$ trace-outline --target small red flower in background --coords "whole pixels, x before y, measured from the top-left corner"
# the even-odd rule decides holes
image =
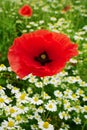
[[[66,12],[70,10],[72,8],[70,7],[72,6],[69,5],[65,6],[62,10],[62,12]]]
[[[19,37],[14,40],[14,44],[9,48],[8,55],[8,59],[11,67],[14,72],[21,78],[22,78],[27,75],[31,73],[34,75],[42,77],[47,76],[51,76],[61,71],[65,66],[66,62],[70,60],[71,57],[78,55],[78,50],[77,52],[78,47],[77,44],[73,44],[70,40],[66,35],[54,32],[51,32],[47,30],[37,30],[37,31],[26,34],[24,34],[20,37]]]
[[[18,12],[21,16],[29,17],[32,16],[32,9],[29,5],[25,5],[21,7]]]

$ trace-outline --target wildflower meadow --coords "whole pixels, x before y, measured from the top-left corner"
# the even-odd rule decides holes
[[[87,130],[87,0],[0,0],[0,130]]]

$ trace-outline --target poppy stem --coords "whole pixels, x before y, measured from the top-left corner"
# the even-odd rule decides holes
[[[44,121],[45,117],[45,113],[44,108],[44,76],[42,79],[43,86],[42,87],[42,94],[43,106],[42,104],[43,110],[43,116],[42,116]]]
[[[25,24],[27,27],[28,23],[28,19],[29,18],[25,17]]]

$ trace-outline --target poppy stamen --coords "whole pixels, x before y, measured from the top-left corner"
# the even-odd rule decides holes
[[[52,60],[49,59],[48,55],[45,51],[42,53],[38,55],[40,56],[36,56],[34,59],[39,62],[42,66],[46,64],[47,63],[51,62]]]
[[[41,56],[41,59],[46,59],[46,54],[41,54],[40,58]]]

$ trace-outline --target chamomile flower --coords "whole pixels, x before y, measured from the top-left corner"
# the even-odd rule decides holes
[[[73,107],[72,108],[75,112],[80,113],[82,108],[81,107],[80,105],[76,105]]]
[[[0,71],[4,71],[7,70],[6,66],[3,64],[1,64],[0,67]]]
[[[39,105],[40,105],[44,102],[40,99],[39,100],[39,96],[35,95],[30,99],[30,100],[32,104]]]
[[[20,116],[19,114],[15,116],[15,119],[17,123],[22,123],[23,121],[22,116],[21,118],[21,114]]]
[[[78,117],[74,117],[73,121],[77,124],[81,124],[81,119]]]
[[[10,115],[11,117],[15,117],[13,116],[17,115],[18,108],[15,106],[7,106],[5,109],[5,111],[6,115]]]
[[[43,113],[44,110],[42,106],[39,106],[37,110],[38,113]]]
[[[83,101],[87,101],[87,96],[85,95],[84,94]]]
[[[45,103],[45,108],[50,111],[52,112],[57,111],[57,107],[55,102],[52,102],[50,99],[46,105]]]
[[[0,86],[0,95],[5,95],[5,90],[4,92],[5,88],[2,86]]]
[[[80,86],[85,87],[87,86],[87,83],[84,81],[80,81],[79,84]]]
[[[31,129],[34,130],[38,130],[38,126],[36,124],[32,124],[34,125],[31,125]]]
[[[37,81],[36,76],[34,76],[31,74],[29,74],[29,80],[27,80],[31,83],[36,83]]]
[[[68,89],[67,88],[64,92],[64,97],[67,98],[71,96],[73,92],[72,90]]]
[[[82,108],[82,112],[87,112],[87,105],[84,105]]]
[[[41,119],[41,116],[39,115],[37,111],[35,112],[33,117],[38,121],[42,120]]]
[[[22,103],[28,103],[29,102],[29,98],[27,93],[26,92],[22,92],[22,93],[19,92],[15,94],[15,96],[17,100],[17,102],[21,104]]]
[[[77,95],[84,97],[84,91],[82,89],[78,89],[76,92]]]
[[[68,100],[64,100],[64,109],[70,111],[72,111],[72,108],[70,102]]]
[[[28,112],[26,111],[30,111],[29,110],[28,106],[25,106],[19,103],[20,104],[15,105],[17,106],[17,114],[24,114]]]
[[[43,81],[44,85],[50,84],[49,83],[49,77],[47,76],[43,78]]]
[[[86,24],[83,28],[86,32],[87,30],[87,26]]]
[[[11,98],[7,97],[7,95],[2,95],[0,98],[0,108],[4,108],[5,106],[11,102]]]
[[[9,84],[8,83],[6,87],[9,89],[12,89],[13,87],[13,85]]]
[[[48,124],[50,123],[46,121],[45,122],[43,121],[39,121],[38,124],[40,129],[43,130],[54,130],[54,128],[52,124]]]
[[[62,128],[58,129],[61,130],[69,130],[69,128],[70,128],[68,124],[65,124],[63,121],[61,125]]]
[[[52,21],[56,21],[57,20],[56,17],[51,17],[50,20]]]
[[[13,87],[11,91],[11,93],[15,94],[19,93],[19,88],[15,87]]]
[[[55,92],[54,90],[54,95],[57,97],[61,98],[63,95],[61,91],[57,90]]]
[[[66,80],[68,83],[72,83],[72,84],[77,82],[76,78],[73,76],[68,76],[70,77],[66,78]]]
[[[75,59],[70,59],[70,62],[73,63],[77,63],[77,60]]]
[[[85,119],[87,119],[87,115],[84,115]]]
[[[8,72],[11,72],[12,71],[11,67],[7,67]]]
[[[70,99],[75,101],[78,100],[79,96],[77,94],[73,93],[72,94],[71,96],[70,94]]]
[[[33,92],[32,88],[28,88],[27,90],[28,94],[32,94]]]
[[[42,95],[43,98],[46,99],[50,99],[52,97],[50,96],[45,92],[43,92]]]
[[[40,24],[44,24],[44,20],[40,20],[39,23]]]
[[[54,78],[52,78],[49,82],[49,83],[54,85],[56,88],[58,84],[58,80]]]
[[[59,113],[60,120],[61,119],[63,119],[68,120],[70,117],[69,113],[65,111],[63,111]]]
[[[3,130],[7,129],[11,130],[15,128],[15,129],[18,128],[17,123],[15,122],[16,121],[11,118],[8,118],[8,120],[4,120],[4,122],[2,122],[1,126],[3,126]]]
[[[37,88],[42,88],[43,87],[43,83],[41,82],[36,82],[35,85]]]

